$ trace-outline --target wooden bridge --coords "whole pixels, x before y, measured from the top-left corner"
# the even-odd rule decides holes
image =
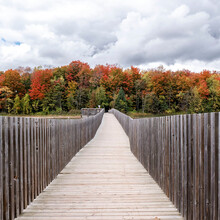
[[[112,114],[101,112],[94,116],[73,120],[14,118],[0,117],[0,220],[35,220],[57,219],[61,220],[100,219],[104,220],[135,219],[139,220],[150,219],[184,219],[208,219],[218,220],[219,216],[219,114],[205,115],[202,120],[187,116],[167,117],[155,119],[134,120],[116,110],[112,110]],[[204,129],[193,129],[193,121],[195,125],[207,121],[207,131],[204,123],[203,124]],[[200,148],[205,148],[203,152]]]
[[[17,220],[38,219],[60,219],[107,219],[111,220],[118,219],[155,219],[155,217],[162,219],[182,219],[177,210],[165,195],[159,187],[133,155],[130,151],[129,140],[116,118],[111,114],[105,114],[101,125],[94,139],[87,144],[70,162],[61,172],[53,182],[25,209],[23,214]]]

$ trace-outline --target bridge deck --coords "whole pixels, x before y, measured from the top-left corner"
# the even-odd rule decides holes
[[[177,210],[164,193],[136,159],[130,151],[128,138],[115,117],[110,114],[105,114],[101,125],[94,139],[87,144],[71,161],[56,178],[28,207],[21,216],[16,219],[21,220],[34,219],[47,220],[49,219],[58,220],[93,219],[111,220],[122,219],[182,219]]]

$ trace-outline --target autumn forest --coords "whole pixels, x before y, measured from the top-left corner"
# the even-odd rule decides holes
[[[13,70],[11,69],[4,72],[0,72],[0,112],[15,114],[47,114],[52,113],[57,114],[61,114],[65,112],[70,112],[86,107],[96,107],[100,106],[107,109],[114,107],[124,112],[132,111],[159,114],[214,112],[220,110],[220,72],[203,71],[199,73],[191,72],[187,70],[177,71],[166,70],[162,67],[148,70],[141,70],[132,66],[128,69],[124,69],[116,65],[98,65],[92,68],[86,63],[78,61],[73,61],[69,65],[55,68],[48,69],[36,68],[32,70],[31,68],[20,68]]]

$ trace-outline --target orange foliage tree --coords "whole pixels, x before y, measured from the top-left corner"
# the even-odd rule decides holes
[[[33,73],[31,81],[31,89],[29,90],[31,99],[34,100],[38,100],[36,99],[42,100],[45,96],[46,93],[50,90],[51,82],[51,81],[53,74],[51,69],[47,69],[43,70],[38,70]]]
[[[10,69],[11,70],[7,70],[4,74],[0,75],[0,86],[5,86],[7,87],[11,90],[12,94],[13,99],[16,95],[17,93],[20,97],[24,96],[25,92],[25,88],[21,81],[21,76],[18,71]]]

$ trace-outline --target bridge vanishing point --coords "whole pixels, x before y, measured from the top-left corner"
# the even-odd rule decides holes
[[[52,219],[60,220],[93,219],[111,220],[128,219],[166,219],[174,220],[183,218],[169,199],[144,168],[133,155],[130,150],[129,140],[121,126],[113,114],[105,113],[101,124],[94,138],[83,148],[78,152],[59,174],[28,207],[24,210],[22,214],[15,219],[20,220],[47,220]]]

